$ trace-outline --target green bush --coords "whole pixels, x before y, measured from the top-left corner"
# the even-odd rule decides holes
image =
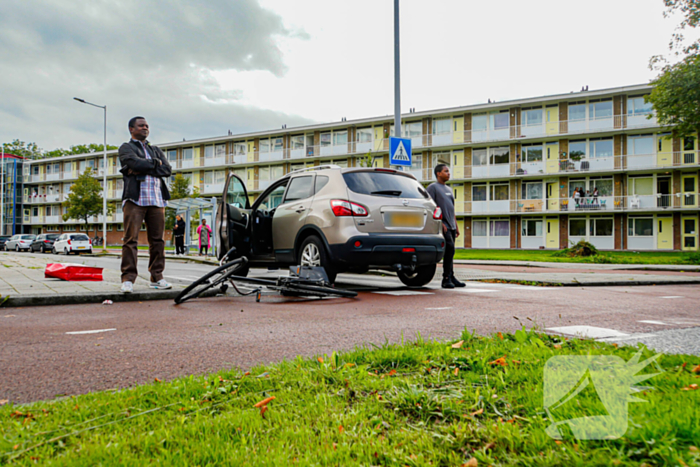
[[[700,265],[700,253],[696,252],[683,257],[683,262],[687,264]]]
[[[599,253],[596,247],[592,244],[584,240],[580,240],[579,242],[574,245],[570,248],[565,249],[553,254],[553,256],[560,257],[589,257],[598,255]]]

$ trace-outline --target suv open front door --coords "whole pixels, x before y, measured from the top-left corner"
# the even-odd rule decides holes
[[[251,246],[250,225],[250,203],[245,185],[241,179],[234,174],[229,174],[221,200],[218,206],[215,232],[218,244],[222,246],[218,253],[219,260],[233,247],[237,247],[232,259],[248,254]]]

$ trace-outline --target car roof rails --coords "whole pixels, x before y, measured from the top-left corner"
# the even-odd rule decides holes
[[[337,165],[331,164],[327,164],[325,165],[321,165],[312,167],[308,167],[303,169],[299,169],[294,171],[289,172],[287,175],[304,172],[307,171],[319,170],[328,169],[341,169],[341,167]]]

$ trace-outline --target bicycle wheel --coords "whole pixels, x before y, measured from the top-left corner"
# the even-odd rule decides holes
[[[174,300],[176,304],[180,304],[192,298],[196,298],[206,291],[221,285],[220,291],[225,291],[227,284],[225,283],[229,277],[234,276],[237,271],[247,265],[247,260],[241,258],[223,265],[213,270],[195,281],[184,289]]]
[[[287,293],[291,295],[302,296],[316,296],[320,297],[331,296],[337,296],[341,297],[352,298],[357,296],[357,292],[353,291],[328,287],[310,285],[298,284],[288,284],[282,288],[283,294]]]

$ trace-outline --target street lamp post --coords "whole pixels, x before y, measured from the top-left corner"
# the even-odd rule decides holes
[[[4,195],[5,187],[4,189],[5,179],[5,175],[4,171],[5,167],[5,156],[4,149],[5,143],[2,143],[2,156],[0,160],[0,235],[4,235],[5,229],[4,206]]]
[[[108,168],[107,159],[106,129],[107,109],[107,105],[102,106],[91,103],[79,98],[75,97],[74,100],[89,105],[103,109],[104,113],[104,129],[103,152],[103,241],[102,239],[103,247],[103,252],[107,250],[106,244],[107,238],[107,166]]]

